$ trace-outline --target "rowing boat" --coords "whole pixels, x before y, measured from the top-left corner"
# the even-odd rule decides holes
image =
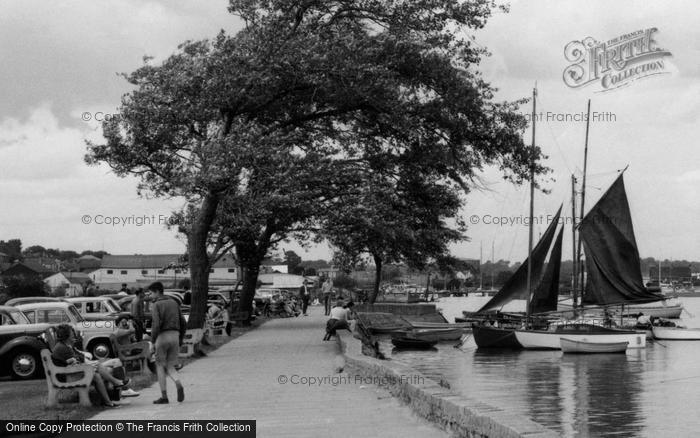
[[[629,343],[625,342],[599,343],[586,342],[585,340],[578,341],[565,338],[560,338],[560,344],[561,348],[564,353],[577,353],[581,354],[600,353],[624,353],[626,350]]]

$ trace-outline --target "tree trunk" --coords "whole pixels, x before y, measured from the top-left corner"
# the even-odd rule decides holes
[[[373,290],[369,298],[369,303],[374,304],[378,296],[381,279],[382,259],[377,255],[373,255],[374,260],[376,269],[375,277],[375,281]]]
[[[208,283],[210,267],[210,262],[207,250],[207,239],[212,224],[215,218],[219,200],[215,195],[209,194],[204,199],[200,210],[193,222],[188,237],[188,252],[192,293],[190,315],[187,327],[191,329],[200,328],[204,326],[207,308]]]
[[[247,266],[242,266],[243,280],[243,287],[241,292],[240,311],[252,312],[255,293],[257,286],[258,277],[259,273],[260,261],[256,262],[252,262]]]

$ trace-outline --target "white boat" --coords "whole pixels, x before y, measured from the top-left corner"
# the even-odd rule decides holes
[[[642,313],[647,316],[659,318],[675,319],[680,318],[683,308],[682,304],[664,305],[634,304],[632,305],[625,305],[623,311],[623,316],[630,316]],[[569,312],[573,313],[573,307],[570,300],[558,303],[558,309],[562,312]],[[584,306],[583,310],[587,312],[596,312],[603,313],[603,309],[597,306]],[[615,316],[619,314],[620,306],[612,306],[608,308],[611,315]]]
[[[696,328],[672,327],[661,327],[653,326],[652,329],[653,335],[655,339],[664,340],[700,340],[700,329]]]
[[[470,329],[472,324],[470,323],[449,323],[431,322],[411,321],[407,321],[413,328],[420,329],[453,329],[457,328],[462,329]]]
[[[644,331],[624,330],[613,329],[605,327],[589,324],[572,324],[570,325],[558,325],[547,331],[541,330],[515,330],[515,336],[517,340],[525,349],[543,350],[557,350],[561,349],[561,338],[568,339],[573,341],[604,344],[627,342],[629,348],[646,348],[646,336]]]
[[[582,354],[595,353],[624,353],[629,345],[629,342],[600,343],[594,342],[578,341],[565,338],[560,338],[560,342],[561,348],[564,353],[578,353]]]

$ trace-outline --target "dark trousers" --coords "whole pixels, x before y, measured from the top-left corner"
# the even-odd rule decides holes
[[[309,296],[307,295],[301,297],[302,305],[302,312],[303,314],[307,314],[307,311],[309,303]]]
[[[136,343],[142,341],[144,332],[143,324],[142,320],[136,319],[133,320],[135,333],[134,334],[136,339]]]
[[[325,310],[325,316],[326,316],[330,315],[331,305],[331,298],[330,294],[324,294],[323,298],[324,302]]]

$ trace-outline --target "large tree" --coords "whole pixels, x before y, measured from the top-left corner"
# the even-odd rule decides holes
[[[469,31],[484,26],[495,4],[491,1],[425,0],[398,2],[371,0],[232,0],[228,9],[246,24],[236,35],[219,34],[214,40],[184,43],[176,53],[159,65],[147,64],[125,77],[136,88],[123,98],[119,116],[104,122],[105,144],[90,144],[87,159],[89,163],[107,163],[119,175],[139,175],[140,191],[156,196],[181,197],[187,202],[178,225],[187,238],[193,293],[190,327],[201,325],[205,313],[209,267],[225,252],[234,247],[244,272],[243,310],[251,308],[260,261],[277,242],[313,231],[313,224],[341,194],[357,190],[364,175],[393,173],[399,168],[420,167],[422,174],[451,179],[464,187],[485,164],[499,165],[506,176],[518,181],[526,176],[530,157],[519,136],[526,120],[515,112],[517,104],[493,102],[494,89],[482,80],[475,68],[484,52],[470,41]]]
[[[369,181],[362,192],[340,200],[337,206],[329,212],[324,223],[324,233],[336,250],[335,259],[344,267],[355,265],[365,253],[370,255],[375,265],[375,280],[373,290],[369,297],[369,302],[374,303],[378,295],[382,274],[382,267],[388,263],[405,263],[411,268],[422,269],[432,262],[448,260],[448,245],[462,239],[465,227],[457,217],[461,205],[460,191],[446,181],[438,181],[420,173],[419,169],[411,168],[404,171],[399,177],[392,180],[380,180],[376,177]]]

